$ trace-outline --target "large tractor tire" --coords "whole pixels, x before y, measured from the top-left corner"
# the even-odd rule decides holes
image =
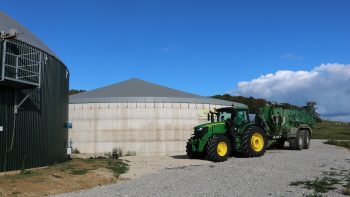
[[[187,142],[186,147],[186,151],[188,158],[193,159],[195,159],[200,158],[201,154],[193,151],[192,145],[191,140],[192,142],[192,138],[190,138]]]
[[[242,150],[243,156],[248,157],[258,157],[263,155],[266,151],[268,145],[268,141],[266,135],[264,131],[261,127],[256,126],[252,126],[247,129],[245,133],[243,133],[242,140]]]
[[[215,162],[219,162],[226,161],[227,159],[231,154],[231,144],[228,138],[222,135],[218,135],[220,136],[214,136],[211,138],[209,140],[207,144],[207,148],[206,152],[208,159]]]
[[[298,130],[296,134],[296,137],[295,138],[291,138],[287,141],[289,141],[290,148],[294,150],[302,150],[304,146],[304,134],[303,130]]]
[[[304,132],[303,139],[303,148],[305,149],[309,149],[310,143],[310,134],[309,130],[306,129],[302,131]]]

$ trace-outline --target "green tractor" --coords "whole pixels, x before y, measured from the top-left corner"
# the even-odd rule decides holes
[[[286,107],[279,105],[270,105],[260,108],[260,111],[251,121],[247,106],[236,102],[232,107],[221,108],[209,113],[208,118],[209,123],[199,125],[194,128],[194,134],[188,141],[186,147],[186,151],[189,158],[199,158],[206,156],[210,161],[219,162],[224,161],[235,152],[246,157],[257,157],[261,156],[265,153],[267,148],[273,145],[280,148],[284,146],[285,141],[289,142],[291,149],[300,150],[309,148],[312,131],[315,122],[313,114],[314,110],[287,109]]]

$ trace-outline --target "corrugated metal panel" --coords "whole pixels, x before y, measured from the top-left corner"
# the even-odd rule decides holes
[[[43,166],[66,160],[66,149],[68,141],[68,131],[64,126],[65,122],[68,121],[68,100],[69,78],[68,72],[66,68],[62,63],[49,54],[46,61],[43,55],[44,62],[42,69],[42,83],[40,89],[19,89],[17,94],[19,98],[23,98],[27,94],[32,91],[31,95],[23,104],[19,110],[16,120],[16,124],[13,141],[13,149],[6,154],[11,144],[13,133],[12,131],[14,119],[13,110],[14,112],[15,89],[12,87],[0,86],[0,126],[3,126],[3,131],[0,131],[0,171],[7,170],[14,170],[19,169],[23,166],[26,168]]]

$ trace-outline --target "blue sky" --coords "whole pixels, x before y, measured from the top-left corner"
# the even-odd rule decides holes
[[[137,1],[130,0],[126,1],[81,0],[37,1],[0,0],[0,9],[28,28],[49,46],[67,65],[71,74],[71,89],[92,89],[135,77],[170,87],[202,95],[212,95],[236,91],[239,82],[252,80],[266,74],[284,70],[296,71],[301,70],[309,71],[323,63],[335,63],[346,64],[350,62],[350,1],[333,0],[325,1],[320,0],[268,1],[191,1],[187,0]]]

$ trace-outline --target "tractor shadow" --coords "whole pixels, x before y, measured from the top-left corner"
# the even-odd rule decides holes
[[[291,149],[293,148],[288,145],[285,145],[283,148],[272,145],[273,146],[268,147],[267,150],[281,150],[292,151],[296,151],[293,149]]]
[[[170,156],[171,158],[178,159],[189,159],[187,155],[185,154],[183,155],[174,155]]]
[[[201,156],[196,158],[191,158],[193,159],[189,158],[186,154],[182,155],[171,155],[170,157],[174,159],[179,159],[184,160],[182,159],[191,160],[207,160],[205,156]]]

